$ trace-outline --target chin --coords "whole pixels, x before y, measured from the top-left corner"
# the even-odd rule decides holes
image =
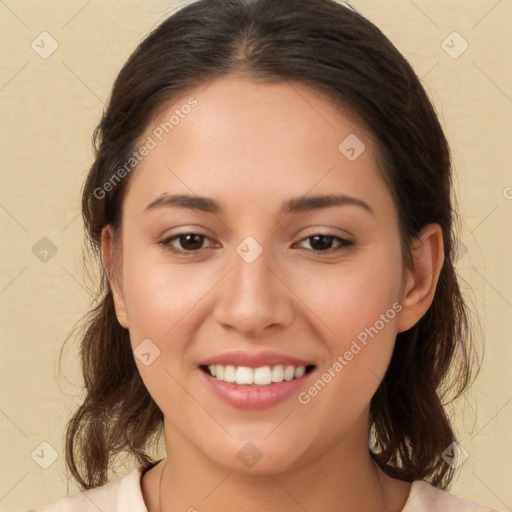
[[[295,441],[302,436],[289,436],[285,439],[277,437],[273,441],[261,433],[259,437],[253,437],[242,440],[235,438],[223,443],[210,440],[201,452],[214,463],[227,469],[238,473],[250,475],[262,475],[283,473],[289,471],[306,462],[305,443]]]

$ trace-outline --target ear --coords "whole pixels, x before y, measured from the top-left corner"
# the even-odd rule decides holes
[[[112,292],[114,300],[114,304],[117,318],[119,322],[124,328],[128,328],[128,324],[124,299],[122,291],[122,277],[119,263],[115,257],[114,236],[110,224],[102,229],[101,238],[101,256],[103,265],[105,269]]]
[[[429,224],[422,229],[418,241],[413,245],[412,254],[414,265],[414,272],[406,268],[401,300],[402,309],[398,315],[397,326],[397,332],[403,332],[414,326],[428,310],[433,301],[439,277],[444,260],[444,247],[442,230],[439,224]]]

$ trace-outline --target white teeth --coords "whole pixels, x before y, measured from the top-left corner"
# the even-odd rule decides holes
[[[254,383],[254,373],[252,369],[247,367],[237,367],[236,370],[236,382],[238,385],[249,384],[249,385]]]
[[[212,376],[218,379],[226,382],[235,383],[238,385],[251,385],[253,384],[261,386],[288,381],[302,377],[306,371],[306,366],[298,366],[300,367],[277,365],[273,367],[267,366],[252,368],[242,366],[238,367],[231,365],[210,365],[208,368]]]
[[[305,374],[305,366],[300,366],[302,367],[298,367],[295,369],[294,378],[299,378]]]
[[[236,378],[236,369],[233,365],[229,365],[225,367],[224,380],[227,382],[235,382]]]
[[[271,383],[272,382],[271,375],[271,370],[269,366],[265,366],[267,367],[262,367],[254,369],[254,384],[259,385],[267,385]]]
[[[284,379],[287,381],[289,381],[293,379],[294,378],[295,368],[292,366],[287,366],[284,371]]]
[[[279,365],[274,367],[273,366],[271,376],[272,382],[282,382],[284,379],[284,367],[281,365]]]

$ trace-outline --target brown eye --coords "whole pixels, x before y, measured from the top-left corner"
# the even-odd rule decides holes
[[[316,235],[310,238],[311,242],[312,240],[311,246],[313,250],[318,251],[323,251],[331,249],[332,244],[334,240],[333,237],[321,235]]]
[[[172,252],[178,253],[197,252],[201,249],[205,240],[210,240],[208,236],[197,233],[185,233],[179,234],[166,239],[159,244]],[[179,242],[179,248],[174,243],[175,241]]]
[[[188,250],[195,250],[200,249],[203,243],[204,239],[203,235],[193,234],[186,234],[184,235],[179,235],[177,240],[180,240],[180,244],[183,249]]]
[[[354,244],[353,243],[338,236],[330,234],[316,234],[305,238],[299,243],[303,243],[305,241],[310,241],[309,243],[312,251],[320,253],[324,252],[335,252],[340,251],[349,246]],[[338,246],[333,248],[332,246],[334,242],[337,242]]]

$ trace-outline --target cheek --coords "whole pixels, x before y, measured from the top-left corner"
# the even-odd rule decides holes
[[[123,289],[130,332],[134,343],[141,339],[153,337],[157,340],[161,341],[175,335],[176,329],[187,323],[189,314],[198,304],[208,291],[214,276],[208,275],[197,267],[168,263],[165,259],[165,254],[163,250],[155,246],[148,248],[139,248],[137,243],[126,242],[123,264]]]
[[[329,326],[336,334],[330,334],[323,339],[323,344],[328,348],[328,357],[319,369],[316,379],[298,396],[298,400],[310,417],[315,417],[319,425],[324,425],[321,437],[325,443],[336,439],[340,432],[347,432],[368,407],[385,374],[392,355],[396,337],[396,317],[402,306],[394,298],[392,282],[384,280],[379,283],[367,276],[359,279],[352,276],[345,280],[345,287],[331,296],[332,302],[326,302],[323,314],[331,313]]]
[[[342,349],[349,342],[377,322],[379,331],[384,329],[387,335],[395,323],[396,312],[392,305],[399,299],[401,280],[401,263],[400,254],[392,248],[377,247],[365,254],[335,265],[311,267],[311,272],[304,272],[296,282],[296,286],[301,288],[299,295],[306,297],[306,303],[326,327],[324,331],[333,339],[338,340],[337,348]],[[385,315],[387,320],[383,329],[380,315]]]
[[[324,341],[328,348],[329,359],[326,363],[326,372],[324,381],[333,382],[332,389],[343,394],[347,403],[357,402],[361,405],[367,403],[371,398],[384,375],[392,354],[397,332],[396,325],[398,313],[403,307],[398,303],[401,277],[401,256],[397,250],[382,248],[372,253],[372,258],[364,258],[333,274],[329,280],[317,281],[315,310],[328,329],[321,330],[327,333]]]
[[[130,338],[139,372],[149,393],[165,414],[171,414],[174,406],[178,403],[183,413],[190,405],[183,394],[183,389],[177,382],[184,382],[183,373],[184,358],[188,347],[194,340],[194,331],[198,329],[196,316],[200,308],[200,301],[210,288],[213,277],[204,276],[196,270],[186,270],[184,265],[168,264],[158,248],[138,248],[137,244],[127,241],[125,245],[125,256],[123,260],[123,289],[130,334]],[[148,353],[149,357],[145,359],[139,355]]]

